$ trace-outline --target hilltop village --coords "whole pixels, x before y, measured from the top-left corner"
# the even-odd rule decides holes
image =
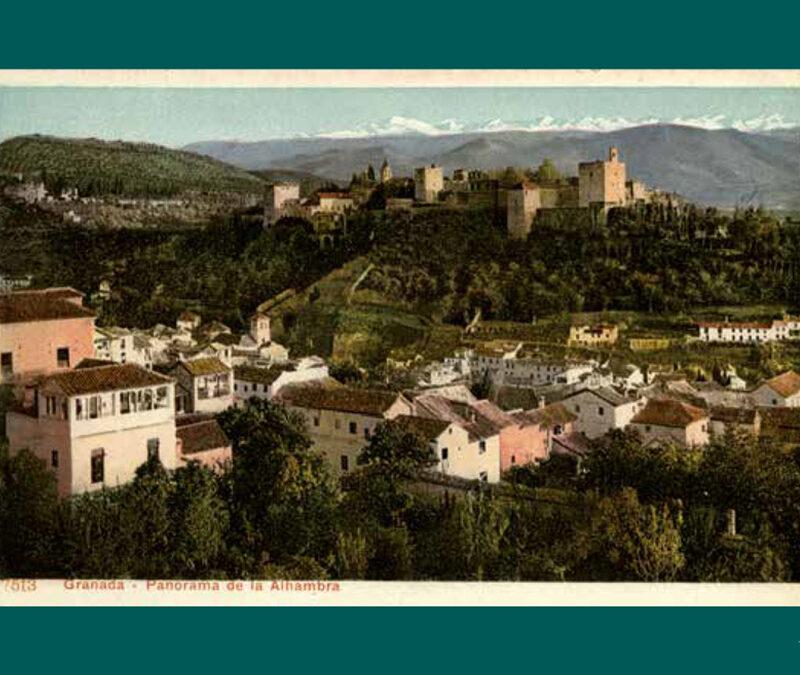
[[[769,320],[705,319],[664,322],[634,313],[570,311],[506,322],[485,315],[494,310],[475,289],[476,304],[460,309],[464,322],[430,328],[424,341],[405,340],[399,349],[377,351],[368,364],[353,356],[364,336],[355,331],[345,339],[338,324],[317,322],[314,335],[301,333],[335,287],[342,316],[362,318],[353,301],[409,292],[393,283],[384,261],[365,256],[377,228],[420,217],[435,228],[440,213],[467,219],[480,212],[502,229],[502,236],[522,248],[561,219],[601,228],[616,218],[688,213],[693,207],[679,197],[629,177],[617,147],[610,147],[606,159],[580,162],[575,176],[564,177],[546,160],[535,170],[486,171],[463,168],[446,177],[440,165],[419,166],[412,177],[394,177],[389,161],[354,175],[347,188],[331,185],[310,190],[299,182],[270,181],[262,197],[240,195],[236,223],[249,222],[280,242],[299,231],[311,237],[317,252],[341,264],[303,289],[290,288],[231,307],[230,293],[215,304],[188,300],[164,321],[139,326],[118,307],[127,260],[82,290],[66,285],[38,286],[32,273],[0,277],[0,372],[4,395],[4,429],[9,459],[32,455],[51,478],[60,499],[69,500],[133,488],[155,464],[173,475],[201,469],[219,483],[254,480],[252,448],[285,450],[297,462],[297,450],[274,441],[284,433],[322,463],[309,472],[330,477],[342,499],[395,500],[376,526],[369,562],[358,572],[343,562],[365,535],[356,526],[314,559],[324,567],[280,572],[299,578],[324,574],[376,574],[386,533],[412,532],[396,482],[400,480],[419,499],[431,499],[446,517],[454,499],[470,510],[473,499],[542,500],[543,489],[571,495],[594,489],[613,447],[636,447],[641,456],[691,458],[694,470],[721,445],[740,443],[789,460],[800,443],[800,376],[794,356],[800,343],[800,317],[784,310]],[[72,187],[52,196],[42,184],[20,180],[5,187],[5,197],[31,206],[56,204],[72,227],[85,224],[70,206],[83,199]],[[738,543],[752,541],[736,532],[738,500],[719,500],[710,528]],[[714,224],[685,236],[710,248],[721,248],[730,235]],[[680,528],[682,501],[673,495],[666,508],[665,527]],[[130,203],[139,209],[185,208],[178,198]],[[165,282],[160,279],[149,301],[164,317],[174,305],[163,302]],[[649,286],[651,310],[657,283],[637,272],[636,281]],[[316,351],[320,331],[333,347],[323,354]],[[679,573],[684,554],[676,550],[670,579]],[[114,208],[125,207],[127,196],[104,197]],[[352,243],[356,227],[363,229],[361,250]],[[677,352],[692,359],[690,365],[675,365]],[[296,564],[296,552],[280,558],[282,565]],[[292,502],[290,513],[302,513],[307,506]],[[264,571],[261,557],[247,569]],[[247,486],[249,500],[262,488]],[[347,262],[348,245],[357,262]]]

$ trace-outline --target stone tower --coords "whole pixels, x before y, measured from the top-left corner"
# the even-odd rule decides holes
[[[271,342],[271,335],[270,318],[265,314],[258,312],[250,318],[250,337],[259,345]]]
[[[267,226],[279,220],[284,214],[285,207],[289,204],[298,202],[300,196],[299,191],[300,187],[298,183],[277,183],[267,186],[265,198],[264,213],[264,225]]]
[[[530,232],[533,220],[538,210],[542,207],[541,194],[538,186],[527,183],[523,183],[507,191],[507,230],[510,238],[524,240]]]
[[[579,164],[579,207],[586,208],[592,206],[605,208],[624,205],[626,201],[626,171],[625,164],[619,161],[619,153],[617,147],[610,147],[607,161],[600,160],[591,162],[584,162]]]
[[[386,183],[391,180],[392,176],[392,171],[389,165],[388,159],[384,159],[383,163],[380,169],[380,183]]]
[[[437,201],[440,193],[444,189],[444,184],[442,167],[432,164],[429,166],[415,169],[415,200],[419,202],[433,203]]]

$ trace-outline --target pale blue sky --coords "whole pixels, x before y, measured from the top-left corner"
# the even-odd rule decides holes
[[[415,130],[425,133],[445,133],[458,130],[522,128],[528,129],[559,128],[611,129],[646,122],[675,122],[714,128],[766,129],[800,125],[800,89],[662,88],[489,88],[387,89],[219,89],[0,87],[0,140],[16,135],[37,133],[63,136],[148,141],[176,147],[195,141],[217,139],[256,140],[318,134],[367,135]]]

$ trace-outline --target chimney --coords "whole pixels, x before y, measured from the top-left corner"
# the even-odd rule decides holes
[[[726,532],[727,536],[732,537],[736,537],[736,511],[733,509],[728,509],[726,512]]]

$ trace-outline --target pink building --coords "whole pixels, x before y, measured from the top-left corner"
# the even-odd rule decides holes
[[[505,428],[501,434],[501,471],[506,471],[513,466],[539,462],[549,458],[553,448],[554,439],[567,436],[573,432],[573,422],[578,418],[560,403],[556,403],[528,411],[515,413],[511,415],[517,424]]]
[[[134,364],[113,364],[84,367],[47,376],[38,385],[32,405],[18,408],[6,414],[6,430],[12,455],[26,448],[51,467],[57,478],[59,493],[64,496],[109,487],[116,487],[132,480],[137,469],[151,457],[157,457],[167,470],[177,468],[179,461],[176,437],[173,380]]]
[[[82,305],[83,294],[71,288],[48,288],[50,289],[16,291],[0,295],[0,381],[4,383],[24,384],[36,376],[49,374],[73,367],[82,360],[94,357],[94,313]]]

